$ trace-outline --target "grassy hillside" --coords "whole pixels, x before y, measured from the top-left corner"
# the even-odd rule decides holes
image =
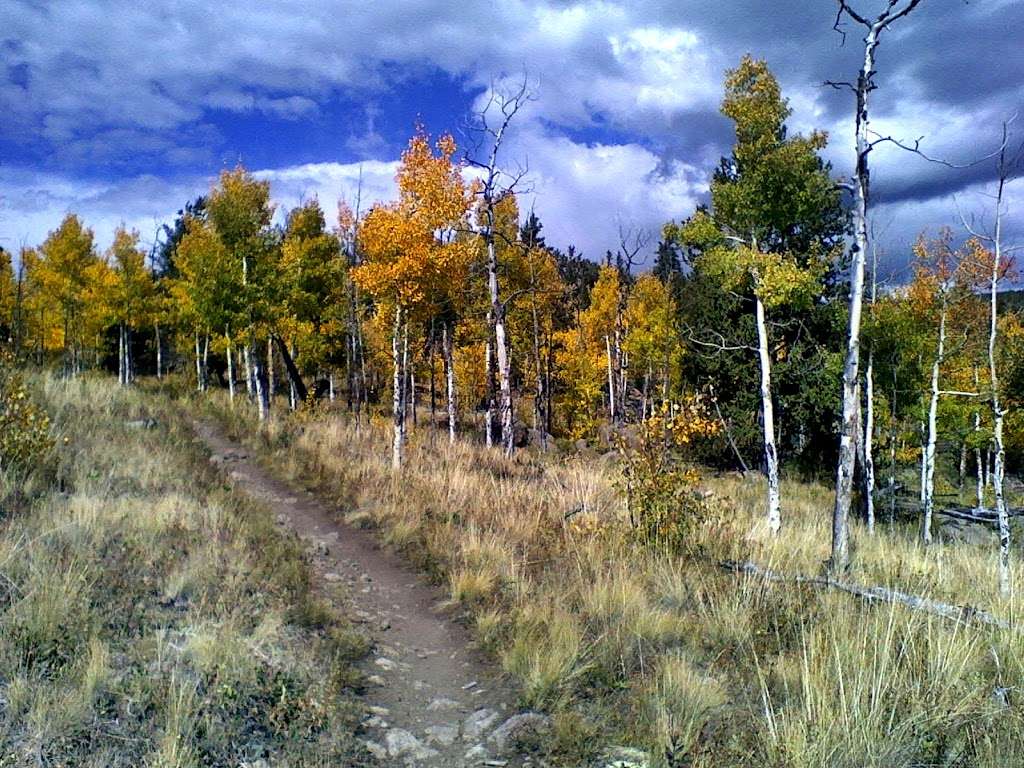
[[[717,564],[724,559],[749,559],[782,572],[818,575],[828,554],[829,490],[820,486],[784,483],[784,533],[777,541],[767,537],[761,521],[763,490],[757,479],[707,478],[703,486],[713,494],[706,513],[690,522],[686,546],[674,553],[638,544],[626,519],[617,466],[611,458],[517,456],[513,461],[466,443],[432,442],[424,430],[414,436],[407,467],[398,475],[391,471],[386,426],[355,426],[335,415],[275,420],[261,433],[244,408],[232,412],[222,400],[213,409],[287,474],[333,498],[352,522],[379,527],[386,542],[416,558],[450,588],[451,598],[469,608],[478,634],[520,682],[524,703],[556,713],[554,753],[567,764],[612,741],[650,749],[658,766],[832,766],[1013,765],[1024,761],[1024,726],[1019,693],[1024,667],[1024,638],[1009,631],[959,624],[891,604],[875,605],[805,584],[777,583],[726,572]],[[855,564],[849,580],[898,588],[1014,616],[1015,604],[997,599],[994,548],[940,543],[926,550],[917,543],[916,528],[895,526],[871,537],[859,526],[854,532]]]
[[[168,400],[120,389],[111,379],[64,382],[48,376],[33,379],[31,386],[52,418],[59,445],[26,479],[4,473],[0,485],[0,766],[190,767],[255,765],[265,757],[273,766],[369,765],[353,745],[354,707],[345,692],[353,674],[349,662],[362,651],[360,639],[340,619],[326,612],[311,593],[301,545],[277,532],[268,510],[244,504],[229,494],[191,441],[191,432]]]

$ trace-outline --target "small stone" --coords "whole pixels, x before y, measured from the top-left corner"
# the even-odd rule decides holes
[[[387,685],[386,680],[382,677],[376,674],[372,674],[365,677],[365,682],[370,685],[380,686],[382,687]]]
[[[444,746],[450,746],[455,742],[458,736],[458,731],[457,727],[449,725],[436,725],[425,728],[424,732],[428,742],[434,742]]]
[[[428,704],[426,710],[432,712],[458,708],[459,704],[458,702],[449,698],[441,697],[434,699]]]
[[[386,707],[371,705],[367,706],[367,711],[375,715],[382,716],[386,716],[390,714],[390,710]]]
[[[462,690],[468,690],[478,685],[477,681],[474,680],[462,686]]]
[[[397,664],[389,658],[383,657],[379,657],[374,660],[374,664],[386,671],[392,671],[397,668]]]
[[[440,754],[435,750],[426,746],[409,731],[402,729],[395,728],[388,731],[384,738],[388,756],[394,757],[408,757],[418,760],[427,760]]]
[[[499,717],[498,713],[493,709],[482,708],[477,710],[467,717],[463,725],[463,741],[474,741],[479,739],[482,735]]]

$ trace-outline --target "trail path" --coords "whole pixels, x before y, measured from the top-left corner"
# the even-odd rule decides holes
[[[539,765],[529,757],[508,752],[548,726],[546,719],[537,714],[516,712],[514,693],[484,656],[474,650],[468,632],[444,613],[442,592],[428,585],[402,560],[381,549],[373,535],[338,522],[338,514],[307,491],[297,490],[269,475],[243,446],[228,439],[219,428],[209,423],[195,422],[196,433],[236,488],[273,508],[281,525],[289,527],[309,544],[317,591],[354,619],[363,623],[374,642],[373,653],[362,665],[370,683],[366,696],[371,714],[364,723],[366,744],[383,764],[446,768],[477,766],[520,766]]]

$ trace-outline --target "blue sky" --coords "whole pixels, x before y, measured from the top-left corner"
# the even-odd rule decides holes
[[[330,217],[339,199],[353,199],[360,176],[366,201],[392,196],[395,161],[418,118],[433,132],[458,131],[492,83],[528,73],[537,97],[519,119],[507,147],[507,162],[529,164],[533,204],[553,245],[576,245],[593,258],[616,246],[619,224],[656,232],[667,219],[687,216],[706,194],[708,174],[731,143],[730,126],[717,112],[723,74],[745,51],[768,59],[791,101],[793,130],[828,129],[832,138],[827,154],[839,174],[848,172],[852,153],[850,97],[819,85],[826,79],[853,79],[857,69],[860,36],[853,29],[845,47],[832,28],[835,5],[827,0],[698,0],[443,2],[388,0],[368,3],[310,0],[304,3],[158,0],[147,2],[5,0],[0,9],[0,243],[10,249],[40,241],[68,210],[80,212],[105,247],[119,222],[137,227],[146,241],[187,200],[205,191],[219,170],[240,161],[272,182],[272,193],[282,209],[317,194]],[[919,10],[882,43],[874,114],[878,129],[912,141],[921,136],[930,153],[960,162],[979,156],[995,143],[1001,120],[1024,106],[1024,54],[1015,36],[1024,26],[1024,4],[1018,0],[924,0]],[[958,210],[984,216],[990,204],[983,194],[992,178],[991,162],[956,172],[886,148],[875,156],[876,214],[894,270],[904,263],[907,246],[920,229],[957,224]],[[1011,188],[1010,235],[1024,234],[1024,190]],[[860,7],[870,13],[880,0],[862,0]]]

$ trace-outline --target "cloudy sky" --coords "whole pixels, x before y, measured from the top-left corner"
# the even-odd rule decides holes
[[[652,0],[574,2],[409,0],[272,2],[161,0],[4,0],[0,8],[0,244],[9,249],[40,241],[68,210],[81,213],[104,247],[120,221],[139,229],[145,240],[187,200],[207,190],[216,173],[239,162],[272,181],[273,196],[283,209],[316,194],[330,215],[339,198],[352,199],[361,175],[364,200],[391,197],[395,162],[418,116],[432,132],[458,132],[493,80],[528,72],[537,97],[518,122],[507,148],[507,162],[528,164],[534,205],[554,246],[574,244],[594,259],[616,244],[619,223],[656,232],[667,219],[685,217],[706,195],[708,172],[732,143],[730,124],[717,113],[723,75],[746,51],[769,60],[791,102],[793,129],[825,128],[833,138],[827,153],[839,174],[848,173],[852,156],[851,95],[820,86],[823,79],[854,79],[858,64],[860,34],[853,28],[845,46],[832,28],[835,6],[830,0]],[[965,163],[995,146],[1001,121],[1024,106],[1024,2],[1017,0],[924,0],[917,11],[887,35],[880,50],[874,117],[878,131],[921,142],[932,155]],[[957,208],[981,215],[991,204],[983,195],[994,173],[991,161],[957,172],[884,147],[874,157],[877,223],[895,263],[919,229],[957,223]],[[1012,193],[1011,235],[1024,234],[1024,179]],[[867,13],[878,8],[881,0],[859,0]]]

